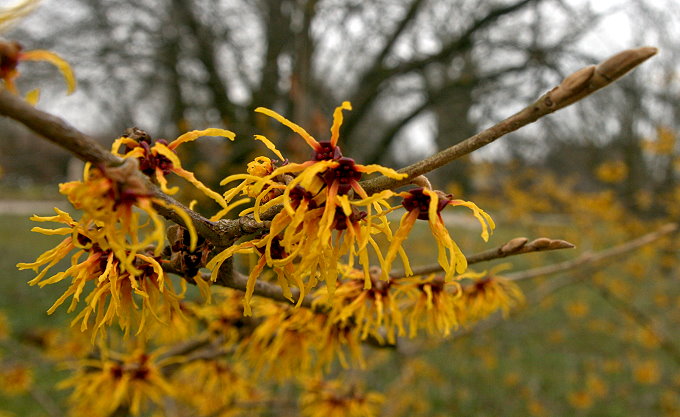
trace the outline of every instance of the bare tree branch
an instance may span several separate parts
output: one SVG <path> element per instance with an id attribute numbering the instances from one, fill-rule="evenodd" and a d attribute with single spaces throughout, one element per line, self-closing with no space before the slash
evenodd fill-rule
<path id="1" fill-rule="evenodd" d="M 198 57 L 204 66 L 208 75 L 208 83 L 210 90 L 213 95 L 213 104 L 219 111 L 224 120 L 232 121 L 236 119 L 236 111 L 234 106 L 227 93 L 227 86 L 221 77 L 221 73 L 216 58 L 216 48 L 213 38 L 200 23 L 195 15 L 190 1 L 184 0 L 173 0 L 172 5 L 179 12 L 176 14 L 184 19 L 184 23 L 191 32 L 197 43 L 197 49 Z"/>
<path id="2" fill-rule="evenodd" d="M 554 112 L 588 96 L 598 90 L 608 85 L 657 53 L 657 49 L 652 47 L 642 47 L 640 48 L 627 50 L 615 55 L 596 66 L 591 66 L 580 69 L 566 78 L 557 86 L 542 96 L 532 104 L 493 126 L 459 143 L 439 152 L 432 156 L 399 170 L 400 173 L 407 173 L 408 177 L 402 180 L 396 180 L 385 177 L 380 177 L 362 182 L 362 187 L 370 194 L 387 189 L 393 189 L 408 183 L 410 178 L 424 174 L 491 143 L 501 137 L 533 122 L 546 115 Z"/>
<path id="3" fill-rule="evenodd" d="M 466 257 L 468 265 L 479 263 L 511 256 L 534 252 L 574 248 L 574 245 L 566 241 L 546 238 L 545 237 L 536 239 L 530 242 L 526 237 L 517 237 L 498 247 L 474 254 Z M 414 275 L 425 275 L 440 272 L 443 270 L 440 264 L 431 264 L 413 268 L 412 269 Z M 391 278 L 396 279 L 405 277 L 405 272 L 400 270 L 389 273 Z"/>
<path id="4" fill-rule="evenodd" d="M 520 237 L 511 240 L 499 247 L 478 253 L 467 257 L 468 264 L 473 264 L 510 256 L 534 252 L 572 248 L 575 246 L 567 241 L 544 238 L 539 238 L 529 242 L 527 238 Z M 248 276 L 230 268 L 226 268 L 220 271 L 216 284 L 245 292 L 248 279 Z M 253 294 L 277 301 L 290 302 L 284 295 L 279 286 L 262 280 L 257 280 Z M 442 271 L 440 264 L 428 265 L 413 269 L 414 275 L 425 275 Z M 312 297 L 307 295 L 300 305 L 307 308 L 312 308 Z M 164 265 L 164 269 L 168 272 L 183 276 L 181 271 L 169 265 Z M 404 277 L 404 271 L 395 271 L 389 274 L 391 279 L 398 279 Z M 297 301 L 299 296 L 299 291 L 295 288 L 291 288 L 292 298 Z M 209 280 L 209 274 L 203 274 L 202 279 Z M 184 277 L 187 281 L 192 282 L 191 277 Z"/>
<path id="5" fill-rule="evenodd" d="M 597 253 L 588 257 L 583 256 L 571 261 L 561 263 L 562 267 L 551 269 L 537 268 L 515 274 L 505 274 L 505 278 L 515 280 L 530 278 L 570 271 L 581 267 L 600 268 L 607 262 L 617 259 L 624 254 L 656 241 L 677 231 L 679 226 L 675 223 L 669 223 L 652 232 L 618 246 Z M 680 363 L 680 349 L 667 334 L 658 331 L 653 324 L 653 320 L 646 313 L 617 296 L 606 288 L 593 282 L 589 282 L 599 294 L 615 308 L 623 312 L 634 320 L 637 324 L 651 332 L 659 342 L 661 347 L 676 363 Z M 585 281 L 589 275 L 583 274 L 574 274 L 560 279 L 551 280 L 542 284 L 527 296 L 527 304 L 536 305 L 548 296 L 565 287 Z M 456 338 L 462 337 L 491 329 L 504 322 L 504 317 L 499 313 L 494 315 L 470 327 L 463 329 L 456 333 Z M 527 310 L 511 310 L 510 315 L 515 316 Z M 537 274 L 529 271 L 541 272 Z"/>
<path id="6" fill-rule="evenodd" d="M 575 269 L 587 265 L 592 265 L 619 259 L 621 255 L 635 250 L 642 246 L 652 243 L 660 239 L 677 231 L 678 227 L 678 223 L 669 223 L 662 226 L 658 229 L 633 240 L 624 243 L 593 254 L 591 253 L 585 253 L 578 257 L 570 260 L 555 264 L 503 275 L 505 278 L 514 281 L 518 281 L 547 275 L 551 275 Z"/>
<path id="7" fill-rule="evenodd" d="M 46 139 L 67 150 L 80 159 L 86 162 L 90 162 L 95 165 L 116 166 L 122 164 L 123 160 L 104 149 L 97 141 L 81 132 L 61 119 L 50 114 L 37 109 L 22 99 L 12 94 L 3 88 L 0 92 L 0 113 L 23 124 Z"/>
<path id="8" fill-rule="evenodd" d="M 365 72 L 357 84 L 361 87 L 351 99 L 354 111 L 348 115 L 343 127 L 343 132 L 346 137 L 351 137 L 361 118 L 366 114 L 369 107 L 374 103 L 387 80 L 391 80 L 396 76 L 419 70 L 432 63 L 444 61 L 451 58 L 454 54 L 469 50 L 473 45 L 473 37 L 477 32 L 490 26 L 503 16 L 515 12 L 532 3 L 540 0 L 521 0 L 513 4 L 492 9 L 486 15 L 475 21 L 461 34 L 449 42 L 436 54 L 420 59 L 409 61 L 395 67 L 388 68 L 381 62 L 377 62 L 370 70 Z M 404 29 L 398 25 L 394 35 L 398 36 L 398 31 Z M 417 5 L 408 12 L 414 14 L 417 10 Z"/>
<path id="9" fill-rule="evenodd" d="M 374 59 L 374 63 L 368 71 L 369 73 L 379 71 L 387 55 L 391 52 L 396 42 L 403 33 L 410 23 L 414 20 L 418 13 L 420 8 L 424 1 L 422 0 L 413 0 L 409 8 L 387 39 L 384 46 Z"/>
<path id="10" fill-rule="evenodd" d="M 527 64 L 525 63 L 520 65 L 501 69 L 501 70 L 488 74 L 478 76 L 473 78 L 457 79 L 437 89 L 435 93 L 430 95 L 421 105 L 417 106 L 410 112 L 406 115 L 402 117 L 395 123 L 387 128 L 381 136 L 370 143 L 374 150 L 367 156 L 362 157 L 363 161 L 367 163 L 379 163 L 381 158 L 385 155 L 385 151 L 390 145 L 400 130 L 415 118 L 441 101 L 448 97 L 461 87 L 473 84 L 477 84 L 492 81 L 504 75 L 523 70 L 527 68 Z"/>

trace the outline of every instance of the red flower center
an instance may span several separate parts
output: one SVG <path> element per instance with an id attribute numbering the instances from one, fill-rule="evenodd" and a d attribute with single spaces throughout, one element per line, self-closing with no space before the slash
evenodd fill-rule
<path id="1" fill-rule="evenodd" d="M 364 211 L 359 211 L 356 207 L 352 207 L 352 213 L 348 217 L 343 211 L 342 207 L 336 207 L 335 212 L 333 227 L 336 230 L 346 230 L 348 226 L 347 219 L 352 224 L 354 224 L 365 218 L 368 214 Z"/>
<path id="2" fill-rule="evenodd" d="M 312 159 L 316 161 L 329 160 L 334 160 L 342 158 L 342 152 L 338 146 L 334 146 L 328 141 L 319 141 L 319 148 L 314 150 L 312 154 Z"/>
<path id="3" fill-rule="evenodd" d="M 18 64 L 21 50 L 22 50 L 22 46 L 16 42 L 0 42 L 0 78 L 5 78 L 11 75 L 11 74 L 16 68 Z"/>
<path id="4" fill-rule="evenodd" d="M 351 189 L 352 183 L 361 180 L 362 173 L 357 170 L 355 162 L 352 158 L 343 157 L 337 160 L 338 166 L 329 169 L 323 174 L 323 178 L 326 184 L 329 186 L 336 182 L 338 183 L 338 195 L 344 195 Z"/>
<path id="5" fill-rule="evenodd" d="M 272 240 L 271 247 L 271 259 L 283 259 L 289 255 L 281 244 L 281 239 L 279 236 L 275 236 Z M 256 247 L 256 250 L 263 256 L 265 252 L 265 247 Z"/>
<path id="6" fill-rule="evenodd" d="M 301 186 L 297 185 L 292 189 L 289 194 L 291 206 L 295 209 L 297 209 L 301 202 L 304 200 L 308 201 L 308 209 L 313 209 L 317 207 L 316 203 L 313 199 L 312 193 L 306 190 Z"/>
<path id="7" fill-rule="evenodd" d="M 403 207 L 408 211 L 419 210 L 418 219 L 425 220 L 429 220 L 429 207 L 431 200 L 430 195 L 426 194 L 423 188 L 419 187 L 408 191 L 409 195 L 405 197 L 402 202 Z M 452 195 L 445 195 L 439 194 L 438 196 L 437 213 L 439 214 L 451 200 Z"/>

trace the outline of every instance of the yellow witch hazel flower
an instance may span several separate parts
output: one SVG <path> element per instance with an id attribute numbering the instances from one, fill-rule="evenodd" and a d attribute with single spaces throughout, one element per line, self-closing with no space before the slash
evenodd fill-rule
<path id="1" fill-rule="evenodd" d="M 450 335 L 452 329 L 458 328 L 460 321 L 459 314 L 461 302 L 461 285 L 456 281 L 446 282 L 435 275 L 417 276 L 397 280 L 401 283 L 397 289 L 398 293 L 406 290 L 406 295 L 410 300 L 409 307 L 404 309 L 403 313 L 407 318 L 410 339 L 416 337 L 421 329 L 425 330 L 428 335 L 445 337 Z"/>
<path id="2" fill-rule="evenodd" d="M 362 340 L 366 340 L 369 336 L 380 344 L 384 344 L 386 339 L 391 344 L 396 343 L 396 336 L 405 336 L 405 330 L 403 324 L 402 306 L 397 296 L 403 299 L 409 287 L 403 287 L 402 282 L 395 280 L 375 280 L 370 288 L 366 289 L 363 282 L 363 273 L 354 269 L 348 269 L 342 274 L 345 279 L 339 283 L 333 297 L 328 297 L 323 294 L 324 290 L 317 291 L 314 296 L 314 307 L 326 311 L 329 317 L 327 324 L 337 326 L 356 326 Z"/>
<path id="3" fill-rule="evenodd" d="M 222 196 L 209 188 L 196 178 L 193 173 L 182 168 L 181 162 L 175 151 L 182 144 L 206 136 L 222 136 L 232 141 L 236 138 L 234 133 L 227 130 L 215 128 L 210 128 L 203 130 L 195 130 L 183 134 L 173 141 L 169 142 L 164 139 L 153 140 L 147 133 L 138 129 L 134 129 L 127 135 L 116 139 L 112 146 L 112 153 L 127 158 L 136 158 L 139 162 L 139 169 L 148 176 L 156 179 L 160 186 L 162 191 L 168 194 L 175 194 L 179 189 L 178 187 L 168 188 L 166 176 L 171 172 L 185 179 L 206 195 L 218 203 L 222 208 L 226 208 L 227 204 Z"/>
<path id="4" fill-rule="evenodd" d="M 392 263 L 415 223 L 419 219 L 428 221 L 431 231 L 437 242 L 438 250 L 438 261 L 445 272 L 445 280 L 451 280 L 455 273 L 462 274 L 467 268 L 467 260 L 455 242 L 449 235 L 440 212 L 447 206 L 464 206 L 470 209 L 482 226 L 482 238 L 487 242 L 490 232 L 495 228 L 495 224 L 489 215 L 472 202 L 455 199 L 450 195 L 446 195 L 441 192 L 419 187 L 397 194 L 403 197 L 402 206 L 406 209 L 406 213 L 402 216 L 399 227 L 392 241 L 387 253 L 385 263 L 388 267 L 384 270 L 389 271 Z M 405 264 L 406 271 L 410 276 L 410 268 Z"/>
<path id="5" fill-rule="evenodd" d="M 69 94 L 75 90 L 76 84 L 75 78 L 69 64 L 55 53 L 43 50 L 39 50 L 23 51 L 22 45 L 14 41 L 0 41 L 0 79 L 7 90 L 15 94 L 18 93 L 15 82 L 20 74 L 17 67 L 20 62 L 25 61 L 45 61 L 50 63 L 57 67 L 62 74 L 66 82 Z M 14 25 L 20 19 L 31 13 L 37 6 L 40 1 L 34 0 L 26 0 L 18 3 L 11 7 L 5 8 L 0 8 L 0 32 L 7 30 L 10 26 Z M 33 103 L 37 102 L 39 95 L 39 90 L 34 90 L 28 93 L 27 98 L 29 102 Z"/>
<path id="6" fill-rule="evenodd" d="M 280 381 L 298 377 L 317 375 L 324 370 L 328 371 L 332 363 L 336 360 L 345 368 L 351 363 L 361 367 L 365 366 L 358 329 L 354 324 L 330 323 L 328 315 L 305 308 L 297 308 L 266 300 L 256 306 L 254 317 L 260 322 L 254 331 L 239 344 L 236 354 L 236 361 L 245 360 L 253 372 Z"/>
<path id="7" fill-rule="evenodd" d="M 176 395 L 177 391 L 166 378 L 162 371 L 164 365 L 178 359 L 173 357 L 162 359 L 162 352 L 158 350 L 147 353 L 142 347 L 127 353 L 119 353 L 103 348 L 98 357 L 79 361 L 80 367 L 74 375 L 59 384 L 59 388 L 74 388 L 69 398 L 71 416 L 104 417 L 112 415 L 119 409 L 127 409 L 131 415 L 137 416 L 144 412 L 152 403 L 162 405 L 164 397 Z"/>
<path id="8" fill-rule="evenodd" d="M 224 358 L 197 360 L 184 364 L 177 373 L 172 376 L 173 385 L 183 388 L 177 391 L 179 399 L 193 407 L 200 416 L 238 416 L 259 415 L 265 411 L 266 397 L 256 381 L 251 378 L 246 364 L 228 360 Z M 262 404 L 262 408 L 257 407 L 258 402 Z"/>
<path id="9" fill-rule="evenodd" d="M 487 273 L 481 273 L 471 277 L 474 282 L 470 285 L 464 285 L 461 299 L 459 316 L 462 324 L 470 324 L 484 318 L 497 310 L 501 310 L 504 316 L 507 316 L 511 309 L 521 304 L 524 300 L 524 296 L 520 288 L 513 282 L 499 275 L 499 273 L 509 268 L 510 264 L 502 264 L 493 268 Z"/>
<path id="10" fill-rule="evenodd" d="M 86 294 L 84 301 L 85 306 L 73 321 L 73 325 L 80 323 L 81 332 L 91 328 L 93 341 L 101 329 L 116 322 L 126 334 L 135 326 L 139 335 L 146 329 L 145 324 L 150 320 L 162 320 L 158 317 L 181 316 L 180 301 L 183 295 L 176 292 L 171 280 L 167 279 L 161 267 L 159 259 L 148 253 L 135 253 L 129 270 L 127 261 L 121 261 L 108 243 L 91 224 L 77 222 L 67 213 L 55 208 L 56 216 L 46 217 L 32 216 L 32 220 L 40 222 L 55 222 L 64 224 L 66 227 L 51 229 L 36 227 L 31 230 L 48 235 L 63 235 L 67 236 L 60 244 L 40 256 L 35 262 L 18 264 L 18 269 L 32 269 L 39 273 L 29 284 L 43 286 L 55 284 L 70 278 L 71 282 L 66 291 L 59 297 L 48 311 L 50 315 L 69 298 L 72 299 L 67 311 L 72 312 L 77 308 L 82 296 Z M 53 266 L 73 252 L 77 251 L 71 257 L 71 264 L 66 270 L 47 277 L 47 273 Z"/>
<path id="11" fill-rule="evenodd" d="M 186 213 L 182 209 L 166 204 L 150 195 L 138 171 L 137 159 L 127 159 L 123 165 L 113 168 L 96 168 L 86 165 L 83 180 L 60 185 L 60 192 L 66 195 L 75 208 L 84 211 L 79 221 L 75 221 L 68 213 L 58 210 L 55 217 L 32 217 L 33 221 L 62 223 L 67 226 L 55 229 L 36 228 L 32 229 L 42 234 L 67 236 L 57 247 L 42 254 L 35 262 L 18 264 L 19 269 L 32 269 L 38 274 L 29 284 L 43 286 L 71 279 L 71 285 L 47 312 L 51 313 L 68 299 L 72 298 L 68 311 L 74 311 L 89 287 L 94 286 L 85 297 L 85 305 L 72 324 L 80 323 L 81 330 L 91 329 L 93 340 L 101 329 L 117 322 L 126 334 L 135 327 L 140 335 L 146 328 L 145 323 L 150 319 L 162 321 L 161 317 L 182 316 L 179 303 L 183 293 L 176 291 L 160 266 L 160 256 L 165 244 L 165 223 L 152 205 L 159 204 L 175 210 L 189 227 L 190 246 L 195 249 L 197 236 Z M 74 251 L 68 270 L 47 277 L 47 273 L 55 264 Z"/>
<path id="12" fill-rule="evenodd" d="M 152 205 L 156 204 L 172 209 L 182 218 L 189 229 L 192 239 L 192 251 L 196 244 L 197 236 L 188 215 L 181 208 L 166 204 L 161 200 L 153 197 L 138 174 L 138 163 L 136 159 L 127 159 L 121 166 L 98 169 L 86 164 L 83 181 L 74 181 L 60 185 L 60 192 L 65 195 L 76 209 L 84 211 L 80 223 L 91 228 L 96 241 L 106 240 L 118 259 L 123 263 L 125 269 L 134 274 L 137 271 L 133 264 L 136 254 L 150 246 L 154 247 L 154 255 L 159 256 L 165 244 L 165 223 Z M 138 208 L 147 216 L 148 220 L 142 218 L 134 208 Z"/>
<path id="13" fill-rule="evenodd" d="M 33 370 L 24 364 L 18 363 L 0 363 L 0 394 L 7 396 L 13 396 L 26 393 L 34 385 L 34 379 Z"/>
<path id="14" fill-rule="evenodd" d="M 381 404 L 386 400 L 383 395 L 374 391 L 365 392 L 361 387 L 354 384 L 347 385 L 346 381 L 336 380 L 326 381 L 315 379 L 308 379 L 304 385 L 305 389 L 300 398 L 301 415 L 307 417 L 372 417 L 380 415 Z"/>
<path id="15" fill-rule="evenodd" d="M 303 375 L 310 375 L 318 371 L 315 365 L 315 350 L 320 341 L 318 336 L 323 326 L 323 317 L 308 309 L 297 309 L 271 302 L 263 302 L 256 311 L 256 316 L 262 321 L 247 338 L 242 341 L 238 348 L 236 357 L 238 361 L 246 360 L 254 374 L 263 374 L 270 378 L 280 381 Z"/>
<path id="16" fill-rule="evenodd" d="M 320 281 L 325 281 L 329 294 L 334 291 L 338 273 L 338 262 L 346 255 L 351 266 L 358 259 L 364 270 L 364 285 L 368 288 L 371 284 L 369 270 L 369 247 L 374 250 L 382 266 L 384 260 L 373 235 L 382 234 L 389 240 L 392 234 L 384 215 L 389 205 L 386 200 L 394 193 L 386 191 L 369 196 L 358 182 L 363 174 L 380 173 L 391 178 L 402 179 L 406 175 L 378 165 L 359 165 L 352 158 L 343 157 L 338 142 L 343 110 L 351 110 L 350 104 L 346 101 L 334 111 L 329 141 L 317 141 L 301 127 L 268 108 L 256 108 L 257 112 L 270 116 L 300 135 L 312 149 L 312 159 L 302 163 L 289 163 L 268 139 L 260 135 L 255 136 L 278 156 L 278 162 L 262 156 L 249 164 L 248 173 L 227 177 L 222 184 L 240 180 L 240 184 L 225 193 L 225 199 L 229 202 L 241 193 L 255 198 L 255 205 L 240 214 L 252 213 L 259 222 L 261 213 L 280 203 L 284 208 L 272 219 L 270 232 L 262 238 L 226 249 L 211 260 L 207 266 L 213 271 L 212 278 L 216 280 L 218 268 L 228 258 L 245 248 L 256 248 L 263 253 L 258 264 L 259 271 L 250 275 L 245 301 L 247 307 L 258 275 L 264 266 L 272 267 L 285 278 L 278 281 L 292 283 L 300 288 L 301 297 Z"/>

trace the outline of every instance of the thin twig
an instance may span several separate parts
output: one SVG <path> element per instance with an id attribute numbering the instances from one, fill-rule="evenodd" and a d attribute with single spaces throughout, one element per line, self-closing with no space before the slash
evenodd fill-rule
<path id="1" fill-rule="evenodd" d="M 596 253 L 585 253 L 578 257 L 570 260 L 555 264 L 504 275 L 506 279 L 514 281 L 524 280 L 541 276 L 550 275 L 575 269 L 587 264 L 596 264 L 617 259 L 622 255 L 632 251 L 640 247 L 651 243 L 678 230 L 678 224 L 674 223 L 669 223 L 662 226 L 658 229 L 633 240 L 621 244 Z"/>
<path id="2" fill-rule="evenodd" d="M 542 96 L 532 104 L 493 126 L 467 139 L 416 163 L 401 169 L 397 172 L 409 174 L 407 178 L 401 180 L 397 180 L 383 176 L 362 182 L 362 186 L 367 193 L 372 194 L 387 189 L 392 189 L 408 184 L 410 178 L 422 175 L 489 144 L 501 137 L 533 122 L 544 116 L 563 108 L 583 98 L 608 85 L 657 53 L 657 49 L 652 47 L 642 47 L 624 51 L 611 57 L 598 65 L 583 68 L 566 77 L 559 85 Z"/>
<path id="3" fill-rule="evenodd" d="M 511 240 L 499 247 L 475 254 L 467 257 L 468 264 L 473 264 L 514 255 L 542 251 L 571 248 L 575 246 L 567 241 L 545 238 L 539 238 L 529 242 L 527 238 L 520 237 Z M 245 292 L 247 286 L 248 276 L 230 268 L 225 268 L 219 272 L 216 284 Z M 281 288 L 277 285 L 258 279 L 255 284 L 254 295 L 290 303 L 289 299 L 284 296 Z M 439 264 L 432 264 L 413 269 L 414 275 L 424 275 L 439 272 L 443 269 Z M 301 307 L 312 308 L 312 297 L 308 295 L 300 302 Z M 165 263 L 164 268 L 167 272 L 183 276 L 181 271 Z M 399 279 L 405 276 L 403 271 L 396 271 L 390 274 L 391 279 Z M 299 290 L 291 287 L 292 299 L 297 301 L 299 297 Z M 209 274 L 203 273 L 202 278 L 209 281 Z M 194 283 L 190 277 L 185 277 L 189 282 Z"/>
<path id="4" fill-rule="evenodd" d="M 597 268 L 602 267 L 609 261 L 617 259 L 623 254 L 630 252 L 640 247 L 654 242 L 678 230 L 678 224 L 670 223 L 662 226 L 655 231 L 623 244 L 593 254 L 583 255 L 575 259 L 546 267 L 541 267 L 519 272 L 514 274 L 503 274 L 504 278 L 515 281 L 549 275 L 557 274 L 574 270 L 580 267 Z M 536 305 L 545 298 L 559 290 L 586 280 L 591 274 L 585 274 L 581 273 L 550 280 L 542 284 L 526 296 L 526 305 Z M 460 330 L 456 333 L 455 338 L 466 336 L 475 333 L 488 330 L 504 322 L 507 317 L 500 314 L 495 314 L 469 327 Z M 520 309 L 510 310 L 511 317 L 526 310 Z"/>
<path id="5" fill-rule="evenodd" d="M 216 281 L 213 285 L 217 285 L 245 292 L 247 287 L 248 276 L 239 272 L 232 268 L 221 268 Z M 268 298 L 275 301 L 291 303 L 290 299 L 285 297 L 282 290 L 279 286 L 260 279 L 255 282 L 254 295 Z M 178 275 L 190 283 L 195 284 L 193 277 L 187 277 L 179 270 L 168 264 L 163 264 L 163 268 L 166 272 Z M 307 295 L 300 304 L 301 307 L 312 308 L 312 297 Z M 291 292 L 293 300 L 298 300 L 300 294 L 298 288 L 291 288 Z M 210 274 L 201 272 L 201 276 L 204 281 L 210 282 Z"/>
<path id="6" fill-rule="evenodd" d="M 573 244 L 563 240 L 544 238 L 539 238 L 530 242 L 526 237 L 517 237 L 498 247 L 474 254 L 466 257 L 468 265 L 479 263 L 511 256 L 534 252 L 564 249 L 574 248 Z M 440 272 L 444 269 L 438 264 L 423 265 L 412 269 L 414 275 L 425 275 Z M 390 277 L 396 279 L 405 277 L 405 272 L 402 270 L 390 272 Z"/>
<path id="7" fill-rule="evenodd" d="M 85 162 L 90 162 L 95 165 L 116 166 L 121 164 L 123 160 L 104 149 L 98 142 L 61 119 L 48 113 L 39 110 L 3 88 L 0 92 L 0 114 L 20 122 L 49 141 L 65 149 L 80 159 Z"/>
<path id="8" fill-rule="evenodd" d="M 48 393 L 43 390 L 38 386 L 34 386 L 30 388 L 29 392 L 31 396 L 43 409 L 50 417 L 61 417 L 65 415 L 53 398 L 47 394 Z"/>

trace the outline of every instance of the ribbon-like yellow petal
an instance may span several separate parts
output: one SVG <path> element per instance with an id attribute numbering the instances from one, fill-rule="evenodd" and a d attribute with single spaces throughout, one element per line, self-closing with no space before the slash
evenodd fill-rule
<path id="1" fill-rule="evenodd" d="M 58 55 L 52 52 L 44 50 L 34 50 L 21 53 L 20 60 L 39 61 L 45 61 L 51 63 L 60 71 L 66 82 L 68 94 L 74 93 L 76 86 L 76 82 L 74 74 L 68 62 L 66 61 Z"/>

